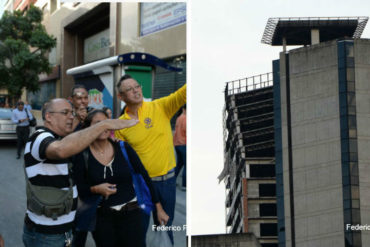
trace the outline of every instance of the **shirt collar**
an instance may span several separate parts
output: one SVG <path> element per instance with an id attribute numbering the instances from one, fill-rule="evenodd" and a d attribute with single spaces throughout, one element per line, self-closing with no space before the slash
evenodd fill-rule
<path id="1" fill-rule="evenodd" d="M 144 100 L 141 105 L 138 109 L 138 116 L 140 120 L 140 116 L 142 112 L 142 109 L 145 107 L 146 103 Z M 125 110 L 124 115 L 124 119 L 131 119 L 131 118 L 128 113 L 128 107 L 126 107 Z"/>

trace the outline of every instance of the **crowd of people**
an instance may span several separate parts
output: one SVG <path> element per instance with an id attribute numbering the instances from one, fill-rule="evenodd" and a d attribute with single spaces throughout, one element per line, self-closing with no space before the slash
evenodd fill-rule
<path id="1" fill-rule="evenodd" d="M 145 247 L 148 228 L 151 214 L 155 226 L 168 226 L 167 236 L 174 245 L 172 226 L 175 213 L 176 193 L 176 178 L 180 169 L 184 166 L 182 187 L 186 188 L 186 106 L 176 123 L 175 135 L 173 137 L 170 120 L 186 102 L 186 85 L 170 95 L 150 102 L 144 102 L 141 85 L 133 78 L 125 74 L 117 83 L 118 98 L 125 103 L 125 107 L 118 119 L 112 118 L 112 110 L 106 107 L 102 109 L 93 109 L 88 106 L 88 93 L 84 85 L 75 85 L 72 89 L 69 99 L 56 98 L 45 103 L 42 109 L 43 126 L 38 126 L 33 134 L 29 137 L 29 121 L 34 117 L 21 100 L 17 104 L 17 108 L 13 110 L 13 122 L 17 124 L 17 158 L 20 158 L 23 145 L 27 191 L 27 209 L 24 222 L 23 242 L 26 247 L 41 246 L 85 246 L 87 234 L 91 232 L 97 247 L 136 247 Z"/>

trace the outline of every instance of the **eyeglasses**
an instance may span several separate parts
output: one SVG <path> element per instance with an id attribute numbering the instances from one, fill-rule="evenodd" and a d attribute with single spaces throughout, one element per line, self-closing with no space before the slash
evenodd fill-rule
<path id="1" fill-rule="evenodd" d="M 124 92 L 128 93 L 134 90 L 134 89 L 137 90 L 142 88 L 143 87 L 139 84 L 137 85 L 136 86 L 125 89 Z"/>
<path id="2" fill-rule="evenodd" d="M 74 118 L 76 115 L 74 111 L 64 110 L 66 111 L 58 111 L 60 112 L 55 111 L 51 111 L 48 113 L 57 113 L 61 114 L 65 116 L 71 116 L 71 114 Z"/>

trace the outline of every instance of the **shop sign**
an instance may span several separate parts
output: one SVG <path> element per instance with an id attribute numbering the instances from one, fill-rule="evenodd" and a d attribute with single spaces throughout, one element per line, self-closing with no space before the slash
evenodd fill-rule
<path id="1" fill-rule="evenodd" d="M 84 40 L 84 63 L 88 63 L 97 60 L 104 58 L 109 57 L 109 48 L 110 44 L 109 35 L 109 29 L 107 29 L 94 35 Z"/>
<path id="2" fill-rule="evenodd" d="M 140 35 L 142 36 L 165 29 L 181 24 L 186 22 L 186 3 L 169 2 L 167 3 L 141 3 L 140 8 Z"/>

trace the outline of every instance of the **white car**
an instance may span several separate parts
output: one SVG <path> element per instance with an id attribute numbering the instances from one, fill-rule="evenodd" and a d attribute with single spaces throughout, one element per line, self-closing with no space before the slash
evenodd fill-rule
<path id="1" fill-rule="evenodd" d="M 0 108 L 0 140 L 12 140 L 17 139 L 16 130 L 16 124 L 15 124 L 11 121 L 12 109 L 6 108 Z"/>

